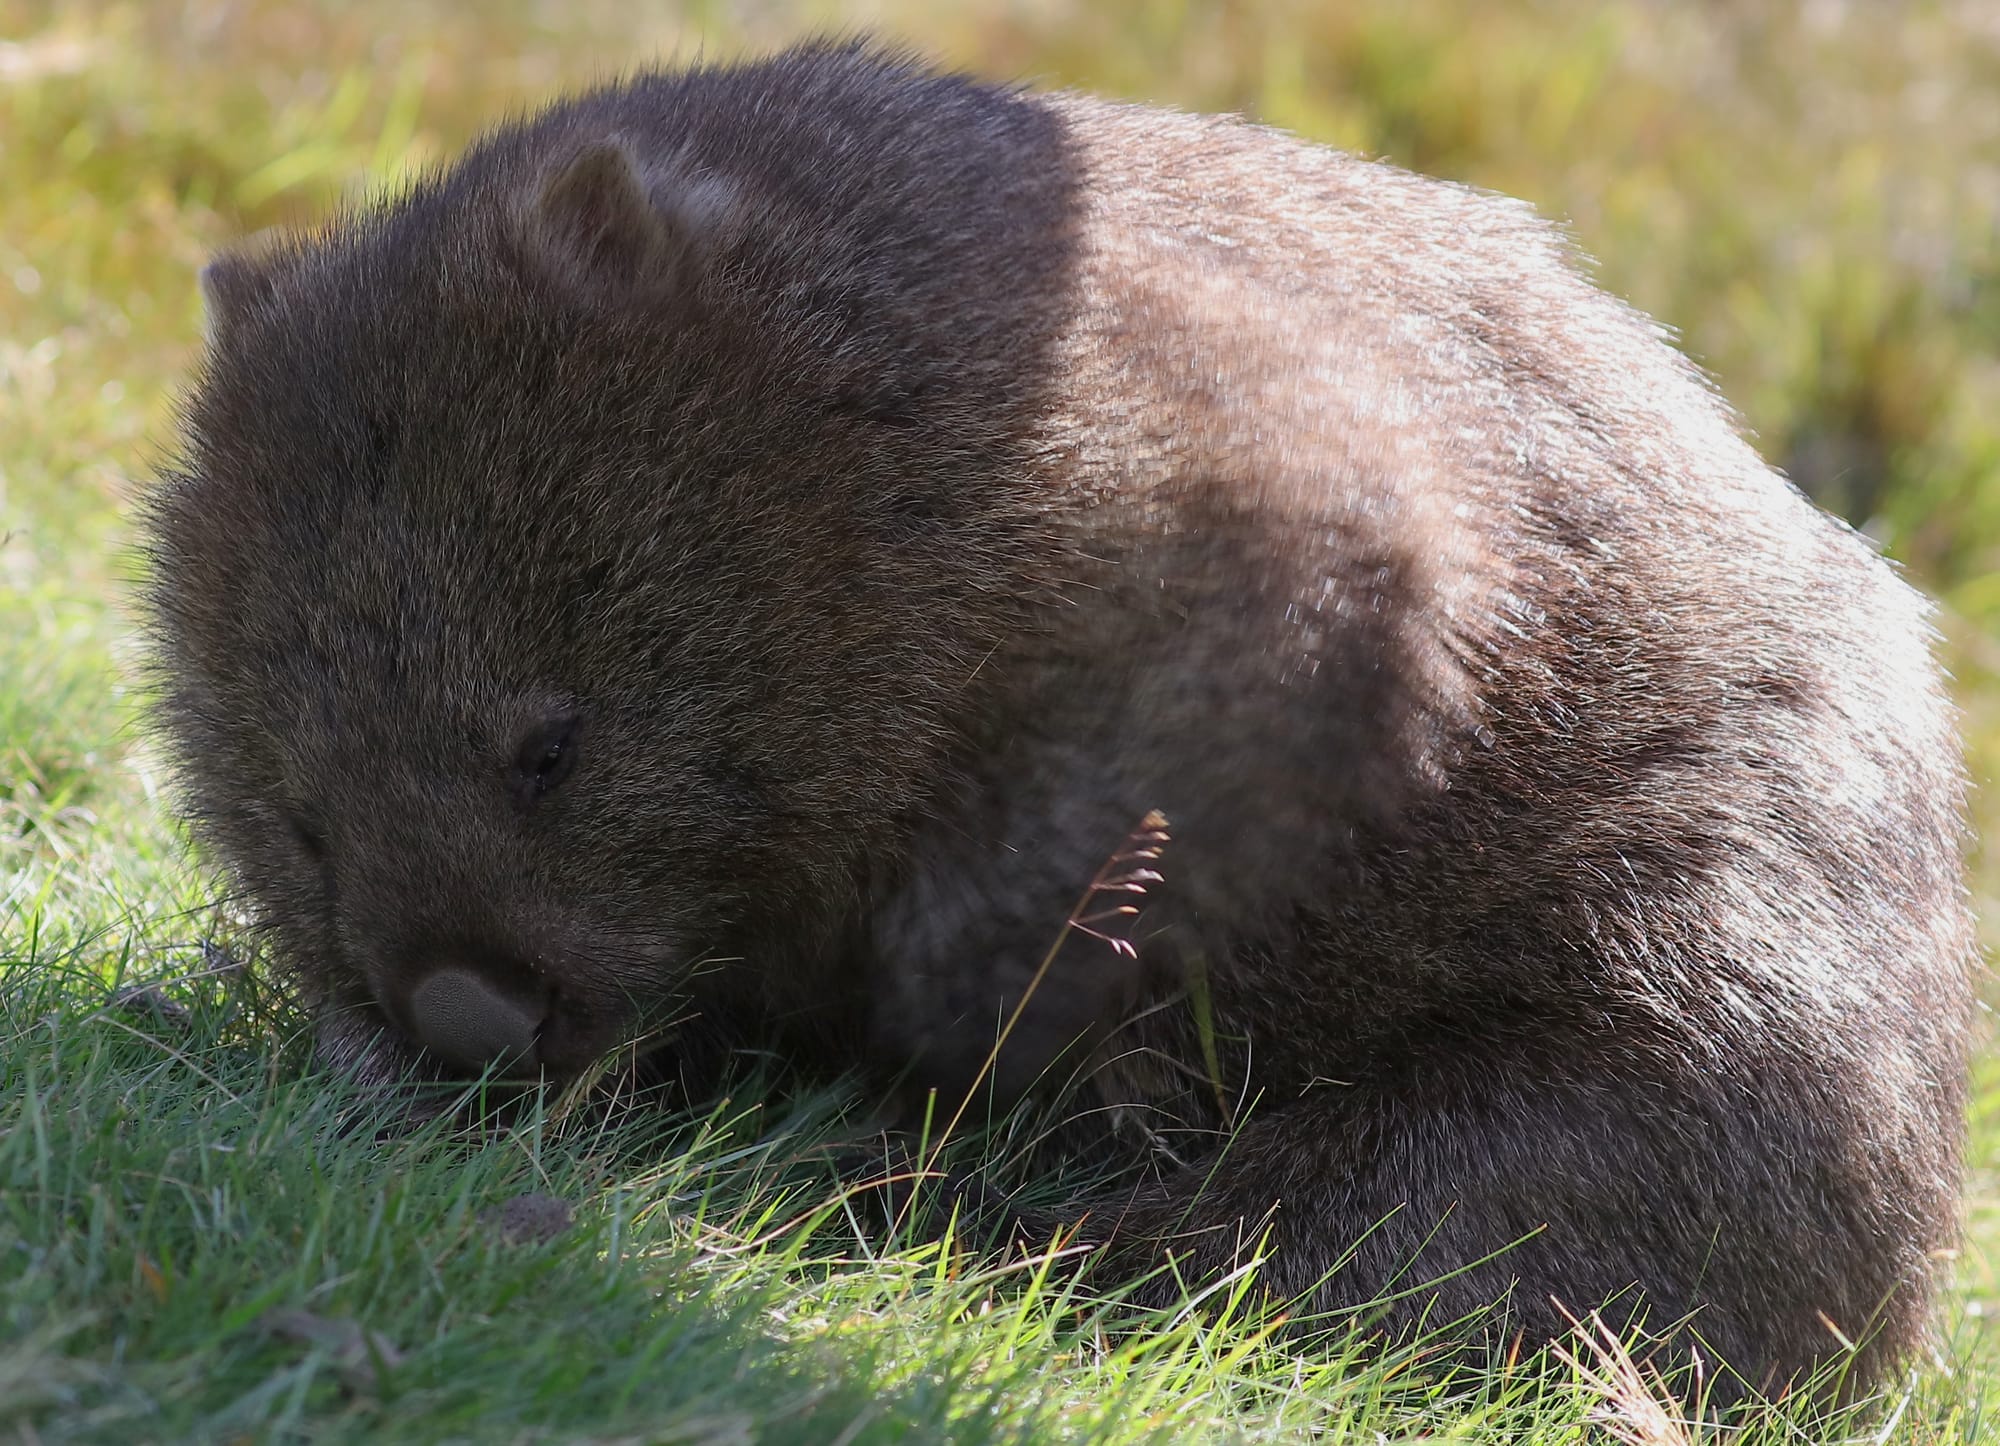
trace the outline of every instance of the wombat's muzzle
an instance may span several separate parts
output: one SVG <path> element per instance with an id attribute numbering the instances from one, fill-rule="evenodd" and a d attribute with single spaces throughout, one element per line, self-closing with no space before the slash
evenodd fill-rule
<path id="1" fill-rule="evenodd" d="M 450 1065 L 471 1075 L 491 1070 L 503 1076 L 533 1075 L 540 1068 L 537 1052 L 540 1032 L 551 1006 L 547 988 L 531 978 L 503 978 L 469 964 L 444 964 L 419 977 L 406 989 L 396 1011 L 420 1044 Z"/>

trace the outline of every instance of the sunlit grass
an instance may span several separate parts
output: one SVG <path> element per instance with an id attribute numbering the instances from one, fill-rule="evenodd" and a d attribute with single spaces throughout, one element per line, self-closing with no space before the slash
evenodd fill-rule
<path id="1" fill-rule="evenodd" d="M 16 953 L 12 966 L 36 971 L 7 991 L 6 1089 L 0 1096 L 0 1239 L 6 1242 L 0 1421 L 31 1422 L 42 1441 L 466 1435 L 467 1439 L 952 1440 L 1390 1439 L 1568 1441 L 1586 1419 L 1624 1421 L 1652 1442 L 1675 1416 L 1638 1372 L 1606 1391 L 1606 1351 L 1481 1374 L 1453 1368 L 1438 1348 L 1380 1354 L 1345 1336 L 1303 1338 L 1269 1311 L 1248 1271 L 1173 1309 L 1141 1310 L 1081 1290 L 1060 1248 L 1007 1258 L 961 1250 L 949 1231 L 900 1229 L 833 1164 L 857 1136 L 838 1095 L 766 1096 L 753 1086 L 692 1113 L 612 1105 L 548 1113 L 549 1100 L 487 1128 L 438 1125 L 378 1134 L 376 1106 L 305 1066 L 297 1019 L 224 960 L 156 996 L 96 990 L 74 955 Z M 1953 1414 L 1984 1409 L 1980 1389 L 1934 1374 L 1854 1423 L 1874 1430 L 1885 1410 L 1956 1433 Z M 510 1234 L 495 1211 L 527 1193 L 571 1203 L 574 1220 L 548 1235 Z M 1782 1411 L 1730 1440 L 1799 1440 Z"/>

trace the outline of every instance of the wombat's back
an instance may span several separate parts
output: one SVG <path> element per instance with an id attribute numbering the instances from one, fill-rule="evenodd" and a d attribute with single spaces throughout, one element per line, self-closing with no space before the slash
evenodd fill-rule
<path id="1" fill-rule="evenodd" d="M 1961 886 L 1962 776 L 1922 601 L 1850 530 L 1820 513 L 1755 457 L 1722 404 L 1649 323 L 1581 280 L 1561 239 L 1521 206 L 1241 126 L 1063 99 L 1087 179 L 1080 318 L 1063 355 L 1076 405 L 1055 420 L 1056 487 L 1080 489 L 1085 533 L 1130 541 L 1106 590 L 1176 598 L 1175 620 L 1110 731 L 1152 752 L 1141 795 L 1187 826 L 1176 863 L 1220 881 L 1166 929 L 1193 940 L 1242 1079 L 1298 1101 L 1268 1145 L 1237 1148 L 1245 1218 L 1286 1193 L 1287 1281 L 1330 1268 L 1361 1221 L 1387 1220 L 1322 1298 L 1357 1301 L 1407 1259 L 1453 1262 L 1532 1236 L 1449 1301 L 1471 1305 L 1512 1274 L 1517 1317 L 1559 1331 L 1545 1297 L 1595 1299 L 1629 1281 L 1687 1310 L 1724 1358 L 1802 1365 L 1830 1348 L 1823 1318 L 1895 1350 L 1915 1338 L 1954 1220 L 1972 942 Z M 1139 1032 L 1185 1062 L 1203 1057 L 1189 1025 L 1152 1018 Z M 1344 1182 L 1329 1194 L 1298 1186 L 1304 1158 Z M 1403 1110 L 1415 1111 L 1407 1138 L 1381 1132 Z"/>

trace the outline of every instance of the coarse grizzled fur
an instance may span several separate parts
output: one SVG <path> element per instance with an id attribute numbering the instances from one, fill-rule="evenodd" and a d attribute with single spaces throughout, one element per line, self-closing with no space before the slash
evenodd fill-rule
<path id="1" fill-rule="evenodd" d="M 1155 1132 L 1235 1127 L 1223 1169 L 1176 1133 L 1186 1167 L 1079 1216 L 1137 1269 L 1165 1243 L 1193 1270 L 1220 1268 L 1270 1219 L 1269 1285 L 1338 1308 L 1401 1289 L 1387 1329 L 1504 1302 L 1489 1331 L 1544 1339 L 1601 1302 L 1676 1331 L 1664 1360 L 1701 1352 L 1776 1385 L 1864 1335 L 1860 1382 L 1919 1340 L 1956 1211 L 1972 946 L 1961 890 L 1962 775 L 1921 600 L 1859 539 L 1762 466 L 1719 401 L 1650 323 L 1582 280 L 1561 237 L 1518 204 L 1225 120 L 989 86 L 863 47 L 821 45 L 752 64 L 638 76 L 493 131 L 450 169 L 269 252 L 211 268 L 212 342 L 186 413 L 185 449 L 149 501 L 150 593 L 163 719 L 195 827 L 318 1012 L 324 1056 L 369 1078 L 444 1068 L 571 1076 L 665 1022 L 962 1091 L 1086 883 L 1149 808 L 1173 831 L 1130 958 L 1073 931 L 996 1065 L 1003 1094 L 1071 1072 Z"/>

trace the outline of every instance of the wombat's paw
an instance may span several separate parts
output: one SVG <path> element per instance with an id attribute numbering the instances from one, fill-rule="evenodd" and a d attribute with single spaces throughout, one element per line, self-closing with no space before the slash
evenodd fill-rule
<path id="1" fill-rule="evenodd" d="M 1038 1236 L 1032 1228 L 1032 1215 L 1019 1208 L 1011 1194 L 999 1187 L 980 1171 L 952 1170 L 936 1178 L 927 1219 L 941 1231 L 949 1225 L 958 1239 L 978 1249 L 995 1251 L 1032 1248 Z"/>
<path id="2" fill-rule="evenodd" d="M 1019 1213 L 1011 1244 L 1031 1255 L 1060 1250 L 1078 1260 L 1072 1271 L 1087 1287 L 1144 1310 L 1162 1310 L 1203 1299 L 1243 1274 L 1262 1267 L 1269 1217 L 1247 1220 L 1220 1204 L 1204 1211 L 1202 1195 L 1190 1192 L 1188 1176 L 1175 1180 L 1145 1179 Z"/>
<path id="3" fill-rule="evenodd" d="M 1015 1208 L 1009 1195 L 976 1168 L 945 1166 L 923 1152 L 915 1138 L 887 1128 L 869 1140 L 834 1148 L 830 1162 L 856 1217 L 872 1230 L 917 1239 L 939 1238 L 949 1231 L 959 1243 L 981 1250 L 1005 1248 L 1031 1239 L 1024 1231 L 1025 1218 Z"/>

